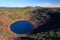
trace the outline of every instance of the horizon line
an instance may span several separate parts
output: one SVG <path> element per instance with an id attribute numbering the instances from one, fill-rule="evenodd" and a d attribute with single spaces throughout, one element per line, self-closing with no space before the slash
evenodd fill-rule
<path id="1" fill-rule="evenodd" d="M 0 6 L 0 8 L 20 8 L 31 7 L 36 7 L 47 8 L 60 8 L 60 7 L 49 7 L 37 6 L 30 6 L 18 7 L 14 7 L 4 6 Z"/>

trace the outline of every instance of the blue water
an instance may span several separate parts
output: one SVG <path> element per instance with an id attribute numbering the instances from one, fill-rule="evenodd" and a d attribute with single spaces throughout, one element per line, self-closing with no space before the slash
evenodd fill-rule
<path id="1" fill-rule="evenodd" d="M 24 34 L 32 32 L 34 30 L 34 26 L 32 25 L 33 24 L 27 21 L 18 21 L 12 24 L 11 25 L 10 27 L 11 31 L 12 31 L 17 34 Z"/>

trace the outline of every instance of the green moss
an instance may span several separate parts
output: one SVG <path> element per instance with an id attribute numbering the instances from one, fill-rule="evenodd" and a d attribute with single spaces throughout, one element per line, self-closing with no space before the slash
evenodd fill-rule
<path id="1" fill-rule="evenodd" d="M 4 25 L 3 24 L 2 20 L 1 22 L 0 20 L 0 26 Z"/>

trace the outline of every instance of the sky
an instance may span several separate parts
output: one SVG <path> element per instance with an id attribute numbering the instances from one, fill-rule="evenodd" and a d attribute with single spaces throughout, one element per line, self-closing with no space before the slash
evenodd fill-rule
<path id="1" fill-rule="evenodd" d="M 60 0 L 0 0 L 0 7 L 20 7 L 33 6 L 34 7 L 35 6 L 48 7 L 60 7 Z"/>

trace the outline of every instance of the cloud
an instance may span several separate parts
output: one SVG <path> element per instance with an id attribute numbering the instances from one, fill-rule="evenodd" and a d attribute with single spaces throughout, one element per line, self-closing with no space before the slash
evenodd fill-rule
<path id="1" fill-rule="evenodd" d="M 60 4 L 56 4 L 48 3 L 39 3 L 41 4 L 37 4 L 37 6 L 46 7 L 60 7 Z"/>
<path id="2" fill-rule="evenodd" d="M 9 4 L 11 5 L 7 4 L 1 4 L 0 7 L 21 7 L 20 4 Z"/>

